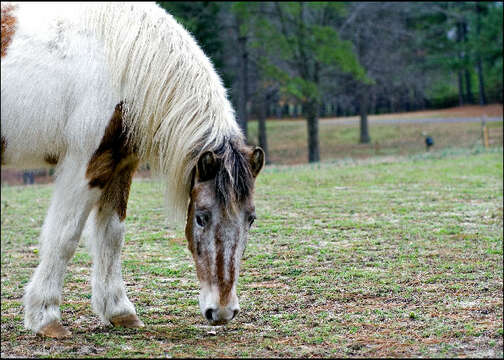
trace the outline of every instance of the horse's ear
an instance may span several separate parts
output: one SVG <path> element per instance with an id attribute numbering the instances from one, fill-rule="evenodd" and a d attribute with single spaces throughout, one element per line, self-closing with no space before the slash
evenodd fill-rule
<path id="1" fill-rule="evenodd" d="M 213 179 L 216 175 L 219 167 L 218 165 L 218 161 L 215 156 L 213 152 L 207 151 L 201 155 L 198 161 L 197 168 L 197 175 L 196 177 L 199 182 L 201 182 Z"/>
<path id="2" fill-rule="evenodd" d="M 264 161 L 265 155 L 263 150 L 259 147 L 255 147 L 255 148 L 252 153 L 250 159 L 251 168 L 253 177 L 257 177 L 264 165 Z"/>

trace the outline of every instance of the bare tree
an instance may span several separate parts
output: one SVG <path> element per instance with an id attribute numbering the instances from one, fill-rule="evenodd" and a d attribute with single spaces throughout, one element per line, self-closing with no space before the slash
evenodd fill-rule
<path id="1" fill-rule="evenodd" d="M 405 93 L 404 88 L 411 90 L 411 94 L 418 93 L 423 93 L 422 82 L 418 80 L 418 72 L 408 66 L 415 54 L 413 47 L 414 41 L 414 36 L 407 28 L 406 24 L 408 5 L 404 4 L 392 3 L 362 2 L 349 4 L 347 19 L 339 26 L 342 38 L 350 40 L 354 46 L 359 62 L 364 68 L 368 77 L 373 80 L 372 84 L 367 84 L 340 74 L 338 82 L 340 89 L 335 91 L 335 96 L 341 96 L 342 92 L 351 90 L 358 105 L 358 113 L 360 117 L 360 133 L 359 142 L 368 144 L 371 140 L 368 124 L 368 114 L 371 109 L 376 109 L 376 101 L 381 100 L 377 94 L 387 98 L 392 111 L 399 102 L 408 106 L 412 102 L 410 98 L 410 90 Z M 385 17 L 388 23 L 382 22 Z"/>

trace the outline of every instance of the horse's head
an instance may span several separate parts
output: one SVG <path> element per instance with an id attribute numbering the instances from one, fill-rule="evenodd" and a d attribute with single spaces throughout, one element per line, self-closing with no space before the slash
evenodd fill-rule
<path id="1" fill-rule="evenodd" d="M 264 151 L 259 148 L 252 149 L 243 145 L 239 146 L 231 142 L 227 142 L 215 152 L 206 152 L 201 155 L 193 172 L 186 228 L 186 236 L 188 240 L 188 247 L 193 256 L 201 288 L 199 299 L 200 310 L 205 318 L 213 325 L 226 323 L 235 317 L 240 309 L 236 292 L 236 286 L 241 259 L 245 249 L 249 230 L 256 217 L 253 199 L 254 180 L 264 165 Z"/>

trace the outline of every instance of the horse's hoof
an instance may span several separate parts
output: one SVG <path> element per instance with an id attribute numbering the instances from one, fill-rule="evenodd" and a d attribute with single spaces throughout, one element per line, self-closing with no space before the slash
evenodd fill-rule
<path id="1" fill-rule="evenodd" d="M 69 337 L 71 336 L 71 332 L 66 328 L 65 328 L 59 321 L 55 320 L 54 321 L 45 326 L 37 332 L 38 335 L 47 337 L 60 339 L 62 338 Z"/>
<path id="2" fill-rule="evenodd" d="M 140 328 L 145 326 L 143 322 L 134 314 L 124 314 L 126 315 L 122 315 L 116 316 L 110 319 L 111 324 L 116 327 L 135 328 Z"/>

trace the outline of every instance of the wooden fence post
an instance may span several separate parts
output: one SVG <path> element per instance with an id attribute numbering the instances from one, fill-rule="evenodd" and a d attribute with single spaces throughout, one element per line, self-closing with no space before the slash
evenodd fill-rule
<path id="1" fill-rule="evenodd" d="M 489 142 L 488 129 L 486 125 L 486 115 L 483 115 L 482 120 L 482 135 L 483 143 L 486 149 L 488 149 L 489 145 Z"/>

